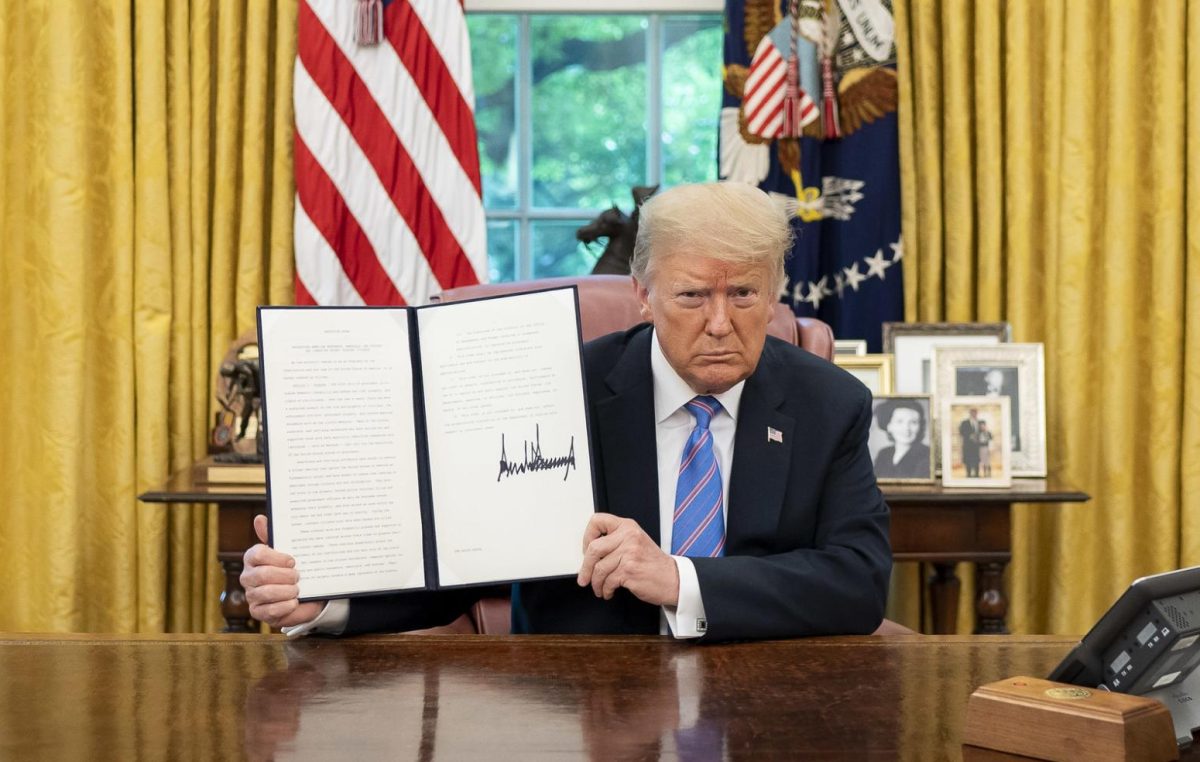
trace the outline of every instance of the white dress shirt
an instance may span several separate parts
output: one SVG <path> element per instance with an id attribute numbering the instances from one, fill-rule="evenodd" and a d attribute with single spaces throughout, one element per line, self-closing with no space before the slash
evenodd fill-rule
<path id="1" fill-rule="evenodd" d="M 651 345 L 651 363 L 655 412 L 660 526 L 660 548 L 670 553 L 679 468 L 686 443 L 696 424 L 695 418 L 684 406 L 698 395 L 678 374 L 665 357 L 655 333 Z M 694 564 L 686 557 L 672 556 L 678 568 L 680 584 L 678 606 L 662 608 L 666 623 L 676 638 L 692 638 L 702 636 L 706 630 L 706 616 Z M 713 395 L 721 404 L 722 409 L 713 416 L 709 426 L 722 483 L 723 523 L 728 517 L 729 478 L 731 471 L 737 412 L 745 382 L 741 381 L 724 393 Z"/>
<path id="2" fill-rule="evenodd" d="M 683 450 L 696 422 L 684 405 L 697 395 L 668 362 L 655 334 L 651 343 L 651 364 L 655 413 L 660 527 L 660 546 L 664 552 L 670 553 L 676 488 Z M 694 565 L 690 559 L 680 556 L 672 556 L 677 566 L 680 584 L 677 607 L 662 606 L 663 634 L 672 634 L 677 638 L 694 638 L 702 636 L 707 628 L 705 610 Z M 727 391 L 713 396 L 721 403 L 721 409 L 712 419 L 709 426 L 722 483 L 723 522 L 727 523 L 729 487 L 738 407 L 745 382 L 743 380 Z M 314 632 L 339 635 L 348 623 L 349 599 L 334 599 L 329 602 L 316 618 L 304 624 L 283 628 L 283 632 L 291 638 Z"/>

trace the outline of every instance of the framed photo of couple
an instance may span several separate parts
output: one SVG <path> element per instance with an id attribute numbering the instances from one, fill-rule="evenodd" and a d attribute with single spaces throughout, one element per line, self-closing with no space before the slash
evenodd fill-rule
<path id="1" fill-rule="evenodd" d="M 1044 371 L 1043 345 L 1039 343 L 1011 343 L 991 346 L 938 346 L 934 348 L 934 396 L 939 399 L 967 395 L 1010 400 L 1009 419 L 1005 427 L 1011 445 L 1012 477 L 1044 477 L 1047 473 Z"/>
<path id="2" fill-rule="evenodd" d="M 869 434 L 868 445 L 878 483 L 916 483 L 929 484 L 934 482 L 934 462 L 933 453 L 936 436 L 932 422 L 931 397 L 927 395 L 876 395 L 872 403 L 873 420 Z"/>
<path id="3" fill-rule="evenodd" d="M 942 482 L 946 487 L 1010 487 L 1013 474 L 1010 429 L 1010 400 L 1006 397 L 966 396 L 943 397 L 941 404 Z"/>

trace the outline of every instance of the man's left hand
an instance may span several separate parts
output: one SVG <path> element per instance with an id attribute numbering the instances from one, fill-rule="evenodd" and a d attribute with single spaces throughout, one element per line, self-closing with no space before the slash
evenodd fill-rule
<path id="1" fill-rule="evenodd" d="M 675 561 L 658 546 L 634 520 L 597 512 L 588 523 L 583 541 L 584 559 L 576 581 L 581 587 L 590 585 L 598 598 L 611 599 L 617 589 L 623 586 L 642 601 L 655 605 L 677 606 L 679 591 L 679 576 Z"/>

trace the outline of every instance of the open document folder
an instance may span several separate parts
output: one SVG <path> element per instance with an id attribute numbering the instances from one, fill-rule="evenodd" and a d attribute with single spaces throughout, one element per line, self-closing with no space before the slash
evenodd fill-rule
<path id="1" fill-rule="evenodd" d="M 576 289 L 572 287 L 413 308 L 261 307 L 258 314 L 272 546 L 296 557 L 301 600 L 485 584 L 574 575 L 582 562 L 582 538 L 595 504 Z"/>

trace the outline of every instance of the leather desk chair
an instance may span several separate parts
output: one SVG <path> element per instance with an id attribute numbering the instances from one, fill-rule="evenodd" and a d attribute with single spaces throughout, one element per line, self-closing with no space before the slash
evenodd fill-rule
<path id="1" fill-rule="evenodd" d="M 432 298 L 433 302 L 447 302 L 573 285 L 578 287 L 582 336 L 584 342 L 615 331 L 622 331 L 642 322 L 639 306 L 629 275 L 586 275 L 542 279 L 534 281 L 484 284 L 449 289 Z M 833 356 L 833 334 L 829 325 L 815 318 L 796 317 L 784 304 L 778 303 L 768 327 L 769 334 L 799 346 L 829 361 Z M 468 614 L 448 625 L 423 631 L 433 633 L 457 633 L 508 634 L 510 630 L 510 601 L 506 598 L 486 598 L 477 603 Z M 875 634 L 912 634 L 912 630 L 885 619 Z"/>
<path id="2" fill-rule="evenodd" d="M 579 289 L 580 314 L 583 341 L 587 341 L 612 332 L 625 330 L 643 321 L 629 275 L 586 275 L 550 278 L 533 281 L 486 284 L 453 288 L 433 297 L 431 301 L 453 301 L 574 285 Z M 833 333 L 829 325 L 815 318 L 796 317 L 784 304 L 775 304 L 775 312 L 768 327 L 769 334 L 799 346 L 824 359 L 831 360 L 833 356 Z"/>

